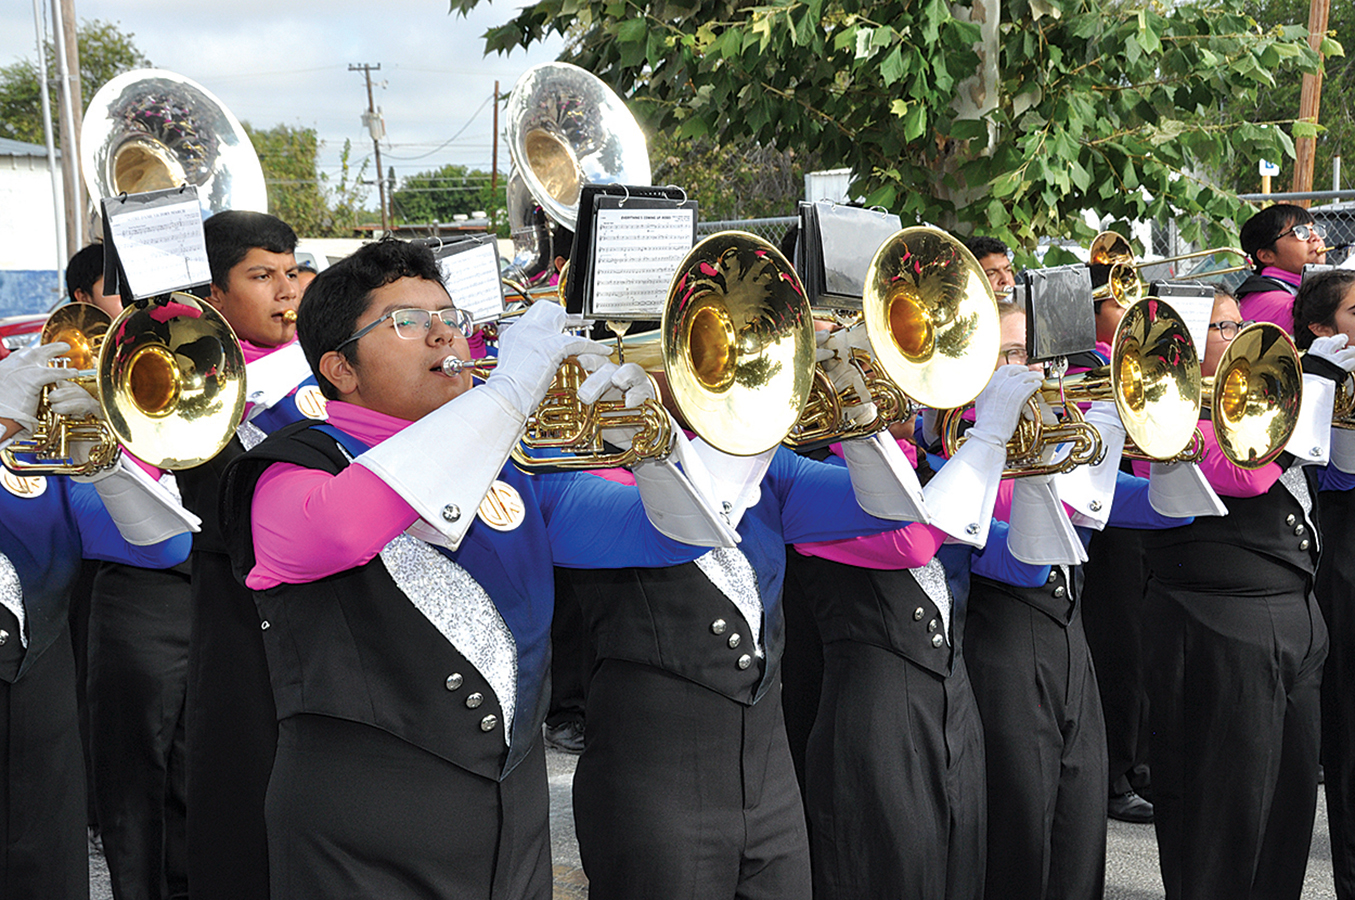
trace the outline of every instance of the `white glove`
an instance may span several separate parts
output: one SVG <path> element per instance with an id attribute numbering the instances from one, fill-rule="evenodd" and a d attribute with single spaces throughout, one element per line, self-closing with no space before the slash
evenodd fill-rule
<path id="1" fill-rule="evenodd" d="M 1302 376 L 1302 394 L 1299 414 L 1285 448 L 1302 465 L 1326 465 L 1329 460 L 1331 438 L 1333 430 L 1331 426 L 1335 400 L 1336 382 L 1325 376 L 1305 371 Z M 1355 353 L 1355 350 L 1348 350 L 1341 353 Z"/>
<path id="2" fill-rule="evenodd" d="M 1085 550 L 1068 517 L 1051 475 L 1018 478 L 1013 485 L 1013 497 L 1008 538 L 1008 547 L 1014 557 L 1023 562 L 1035 565 L 1077 565 L 1087 560 Z"/>
<path id="3" fill-rule="evenodd" d="M 94 484 L 110 516 L 125 539 L 133 545 L 147 545 L 161 542 L 181 533 L 195 532 L 200 529 L 201 520 L 183 507 L 173 495 L 137 465 L 124 456 L 119 458 L 116 465 L 91 476 L 72 476 L 73 480 Z"/>
<path id="4" fill-rule="evenodd" d="M 82 418 L 88 416 L 104 417 L 100 403 L 83 387 L 73 384 L 66 384 L 53 388 L 49 393 L 48 397 L 52 410 L 61 415 Z"/>
<path id="5" fill-rule="evenodd" d="M 754 504 L 759 495 L 758 484 L 771 457 L 771 451 L 758 457 L 746 458 L 729 457 L 710 448 L 713 463 L 723 459 L 735 459 L 744 464 L 739 470 L 746 480 L 739 485 L 738 495 L 732 501 L 721 498 L 732 486 L 714 477 L 706 467 L 698 447 L 704 447 L 703 442 L 689 442 L 680 429 L 676 429 L 672 454 L 665 459 L 639 461 L 632 469 L 647 516 L 658 531 L 671 538 L 694 546 L 735 547 L 740 540 L 735 529 L 745 507 L 742 502 L 749 497 Z"/>
<path id="6" fill-rule="evenodd" d="M 1330 452 L 1330 463 L 1347 474 L 1355 474 L 1355 430 L 1344 428 L 1337 428 L 1333 427 L 1331 431 Z"/>
<path id="7" fill-rule="evenodd" d="M 584 404 L 592 404 L 600 400 L 611 400 L 622 399 L 627 409 L 637 409 L 647 400 L 656 400 L 657 396 L 653 382 L 643 368 L 633 362 L 619 365 L 604 359 L 597 365 L 599 358 L 590 353 L 580 357 L 580 361 L 591 373 L 578 390 L 578 399 Z M 624 449 L 630 448 L 633 438 L 640 429 L 634 425 L 621 428 L 603 429 L 601 438 L 614 446 Z M 674 433 L 680 429 L 673 424 Z"/>
<path id="8" fill-rule="evenodd" d="M 1069 471 L 1053 476 L 1058 496 L 1074 510 L 1070 520 L 1075 524 L 1100 530 L 1107 524 L 1113 500 L 1118 471 L 1125 442 L 1125 431 L 1114 402 L 1096 401 L 1084 415 L 1084 419 L 1096 429 L 1101 438 L 1104 454 L 1100 463 L 1078 466 Z"/>
<path id="9" fill-rule="evenodd" d="M 45 385 L 76 376 L 79 370 L 49 366 L 49 362 L 71 349 L 68 344 L 59 341 L 14 351 L 0 363 L 0 418 L 12 419 L 31 431 L 37 425 L 36 412 L 41 390 Z"/>
<path id="10" fill-rule="evenodd" d="M 1160 515 L 1177 518 L 1212 515 L 1217 516 L 1228 515 L 1227 508 L 1212 488 L 1196 463 L 1165 463 L 1153 462 L 1150 468 L 1148 500 L 1151 507 Z"/>
<path id="11" fill-rule="evenodd" d="M 1342 333 L 1336 335 L 1316 337 L 1306 352 L 1310 355 L 1327 361 L 1347 372 L 1355 371 L 1355 347 L 1347 347 L 1348 337 Z"/>
<path id="12" fill-rule="evenodd" d="M 869 437 L 842 442 L 843 457 L 846 462 L 854 494 L 860 507 L 876 517 L 894 520 L 926 523 L 930 521 L 922 488 L 915 471 L 895 439 L 885 431 Z"/>
<path id="13" fill-rule="evenodd" d="M 1004 446 L 1013 434 L 1028 401 L 1044 381 L 1042 373 L 1014 365 L 998 367 L 975 401 L 976 424 L 966 433 L 968 439 Z"/>
<path id="14" fill-rule="evenodd" d="M 843 414 L 853 426 L 865 426 L 875 421 L 878 415 L 875 404 L 869 400 L 870 395 L 863 375 L 858 367 L 851 362 L 852 343 L 849 330 L 839 330 L 832 332 L 820 331 L 815 333 L 816 345 L 816 361 L 821 364 L 835 391 L 841 396 L 855 395 L 862 401 L 858 404 L 843 407 Z"/>
<path id="15" fill-rule="evenodd" d="M 504 330 L 499 340 L 499 353 L 497 365 L 483 387 L 498 394 L 523 416 L 529 415 L 539 403 L 564 359 L 579 354 L 607 355 L 609 349 L 600 343 L 562 332 L 567 320 L 565 309 L 556 302 L 541 301 L 534 304 L 512 327 Z"/>

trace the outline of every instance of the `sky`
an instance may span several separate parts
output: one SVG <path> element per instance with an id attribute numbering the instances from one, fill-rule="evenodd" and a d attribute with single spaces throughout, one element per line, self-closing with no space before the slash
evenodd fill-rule
<path id="1" fill-rule="evenodd" d="M 372 73 L 375 103 L 384 113 L 386 136 L 381 145 L 383 168 L 394 167 L 397 178 L 455 163 L 489 171 L 492 159 L 493 110 L 490 103 L 496 78 L 505 94 L 528 66 L 555 59 L 564 44 L 559 39 L 505 56 L 484 56 L 484 31 L 512 19 L 521 0 L 484 1 L 467 17 L 449 14 L 447 0 L 194 0 L 170 3 L 163 0 L 75 0 L 76 19 L 114 22 L 156 66 L 192 78 L 213 93 L 240 119 L 261 130 L 280 124 L 314 128 L 322 142 L 320 168 L 335 179 L 345 139 L 353 141 L 353 163 L 372 155 L 372 140 L 360 118 L 368 103 L 363 73 L 347 71 L 350 64 L 380 64 L 380 71 Z M 0 66 L 36 57 L 35 19 L 32 0 L 0 2 Z M 39 0 L 46 31 L 51 31 L 50 0 Z M 499 140 L 499 177 L 508 170 L 507 150 Z"/>

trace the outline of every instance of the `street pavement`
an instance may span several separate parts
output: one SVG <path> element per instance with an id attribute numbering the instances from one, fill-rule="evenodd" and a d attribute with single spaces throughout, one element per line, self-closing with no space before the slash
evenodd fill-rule
<path id="1" fill-rule="evenodd" d="M 1108 831 L 1106 900 L 1160 900 L 1164 895 L 1158 868 L 1156 845 L 1152 826 L 1110 821 Z M 554 900 L 582 900 L 587 897 L 587 883 L 581 867 L 573 826 L 570 792 L 576 757 L 547 748 L 547 762 L 552 804 L 551 823 L 554 870 Z M 1319 789 L 1318 814 L 1302 900 L 1334 900 L 1327 821 L 1324 799 Z M 113 900 L 106 867 L 101 855 L 92 849 L 90 856 L 91 880 L 91 900 Z"/>

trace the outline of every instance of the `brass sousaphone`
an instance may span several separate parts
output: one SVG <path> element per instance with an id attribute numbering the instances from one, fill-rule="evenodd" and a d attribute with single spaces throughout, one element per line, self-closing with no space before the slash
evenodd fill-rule
<path id="1" fill-rule="evenodd" d="M 1243 469 L 1257 469 L 1273 461 L 1284 449 L 1297 423 L 1302 400 L 1302 368 L 1298 354 L 1288 334 L 1272 323 L 1258 322 L 1241 330 L 1229 344 L 1218 364 L 1215 375 L 1204 378 L 1204 393 L 1220 450 L 1232 463 Z"/>
<path id="2" fill-rule="evenodd" d="M 93 199 L 192 185 L 196 186 L 204 217 L 226 209 L 267 211 L 267 195 L 262 169 L 249 137 L 237 119 L 210 91 L 190 79 L 167 70 L 145 69 L 120 74 L 104 84 L 90 101 L 81 127 L 81 162 L 88 192 Z"/>
<path id="3" fill-rule="evenodd" d="M 59 309 L 49 320 L 41 339 L 44 344 L 61 339 L 73 347 L 58 363 L 94 373 L 74 379 L 99 401 L 104 415 L 75 420 L 52 411 L 44 393 L 37 415 L 39 422 L 30 439 L 14 442 L 0 453 L 4 467 L 23 475 L 87 475 L 116 463 L 119 443 L 140 459 L 158 468 L 177 470 L 199 465 L 215 456 L 232 437 L 245 409 L 245 373 L 242 349 L 227 321 L 203 300 L 177 291 L 164 301 L 148 301 L 128 308 L 113 322 L 94 307 L 76 303 Z M 79 455 L 71 452 L 74 443 L 88 444 Z"/>

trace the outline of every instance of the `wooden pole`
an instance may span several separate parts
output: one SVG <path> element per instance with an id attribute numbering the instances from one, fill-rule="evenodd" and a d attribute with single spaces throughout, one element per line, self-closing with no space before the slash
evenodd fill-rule
<path id="1" fill-rule="evenodd" d="M 1312 190 L 1316 138 L 1303 136 L 1295 141 L 1296 162 L 1292 186 L 1292 192 L 1308 192 Z M 1322 72 L 1320 68 L 1316 74 L 1307 74 L 1303 76 L 1299 116 L 1300 121 L 1318 124 L 1322 81 Z M 1310 0 L 1310 14 L 1308 26 L 1310 47 L 1317 52 L 1327 29 L 1330 0 Z M 1296 201 L 1306 208 L 1311 201 Z"/>

